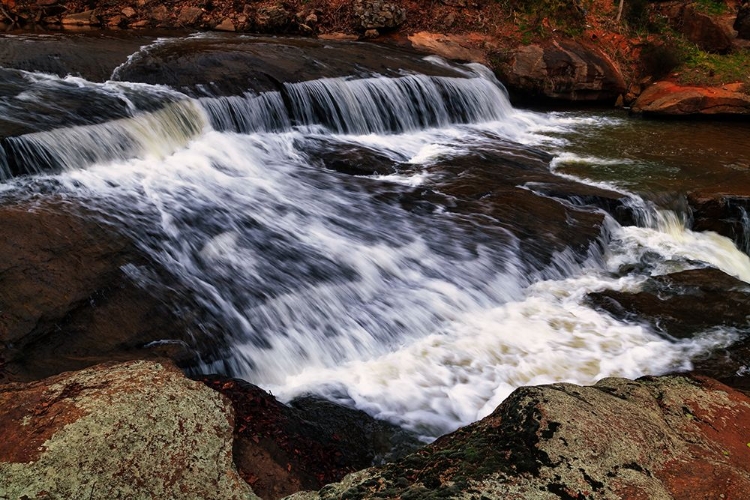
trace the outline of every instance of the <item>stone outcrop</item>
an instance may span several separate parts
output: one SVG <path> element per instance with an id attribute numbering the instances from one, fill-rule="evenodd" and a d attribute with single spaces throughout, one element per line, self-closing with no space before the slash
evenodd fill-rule
<path id="1" fill-rule="evenodd" d="M 681 86 L 669 81 L 661 81 L 654 84 L 644 90 L 632 106 L 631 112 L 654 116 L 694 116 L 698 115 L 717 116 L 729 116 L 750 115 L 750 95 L 743 92 L 741 84 L 726 85 L 722 87 L 703 87 Z"/>
<path id="2" fill-rule="evenodd" d="M 735 184 L 732 188 L 726 191 L 715 192 L 709 189 L 696 190 L 688 194 L 688 201 L 692 214 L 692 229 L 696 231 L 712 231 L 732 239 L 738 247 L 746 253 L 750 254 L 750 189 L 743 189 L 741 184 Z"/>
<path id="3" fill-rule="evenodd" d="M 232 407 L 227 399 L 200 383 L 188 380 L 173 366 L 151 362 L 132 362 L 118 365 L 102 365 L 28 384 L 7 384 L 0 387 L 0 498 L 85 498 L 98 499 L 127 498 L 177 499 L 184 498 L 257 499 L 248 485 L 240 478 L 232 462 Z"/>
<path id="4" fill-rule="evenodd" d="M 679 28 L 688 40 L 696 44 L 702 49 L 708 52 L 719 53 L 725 53 L 731 49 L 733 36 L 729 22 L 725 22 L 723 18 L 719 16 L 712 16 L 702 11 L 698 5 L 693 3 L 686 6 L 683 12 Z"/>
<path id="5" fill-rule="evenodd" d="M 280 403 L 272 396 L 258 387 L 243 381 L 214 375 L 196 378 L 230 399 L 235 410 L 234 459 L 240 474 L 253 488 L 265 500 L 277 499 L 300 490 L 321 488 L 325 484 L 339 480 L 348 473 L 397 458 L 421 446 L 414 436 L 391 424 L 376 420 L 361 411 L 347 408 L 320 398 L 309 396 L 296 399 L 288 406 Z"/>
<path id="6" fill-rule="evenodd" d="M 750 451 L 747 434 L 750 423 L 750 398 L 710 379 L 674 376 L 633 381 L 611 378 L 603 380 L 591 387 L 559 384 L 518 389 L 488 417 L 439 439 L 433 444 L 395 463 L 358 472 L 315 493 L 307 492 L 292 495 L 291 500 L 350 498 L 455 498 L 552 499 L 597 498 L 601 499 L 740 498 L 750 489 Z"/>
<path id="7" fill-rule="evenodd" d="M 626 90 L 625 80 L 618 68 L 603 52 L 593 45 L 569 39 L 559 39 L 543 43 L 520 46 L 510 50 L 491 54 L 490 59 L 493 68 L 510 91 L 529 96 L 538 96 L 575 101 L 613 101 Z"/>
<path id="8" fill-rule="evenodd" d="M 395 29 L 406 21 L 406 10 L 396 3 L 379 0 L 355 0 L 354 5 L 354 13 L 358 20 L 358 27 L 363 30 L 384 29 Z"/>

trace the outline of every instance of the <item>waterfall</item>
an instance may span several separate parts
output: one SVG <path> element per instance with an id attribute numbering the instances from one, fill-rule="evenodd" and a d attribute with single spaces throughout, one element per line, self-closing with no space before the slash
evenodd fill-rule
<path id="1" fill-rule="evenodd" d="M 210 116 L 212 125 L 216 130 L 246 133 L 279 131 L 288 130 L 292 125 L 305 126 L 321 125 L 334 133 L 359 135 L 400 133 L 454 124 L 490 122 L 508 119 L 512 109 L 502 88 L 495 82 L 484 77 L 464 78 L 432 77 L 421 75 L 411 75 L 398 78 L 379 77 L 360 79 L 328 78 L 298 83 L 286 83 L 281 91 L 222 98 L 202 98 L 200 102 Z"/>
<path id="2" fill-rule="evenodd" d="M 133 158 L 141 158 L 148 155 L 163 157 L 186 145 L 190 140 L 200 134 L 207 125 L 207 119 L 202 109 L 194 101 L 186 100 L 167 104 L 159 111 L 137 114 L 130 118 L 124 118 L 102 124 L 77 126 L 7 138 L 3 142 L 4 153 L 0 162 L 5 161 L 5 165 L 0 172 L 3 180 L 16 175 L 39 174 L 43 172 L 77 169 L 93 164 Z M 10 156 L 10 162 L 5 159 L 5 155 Z"/>

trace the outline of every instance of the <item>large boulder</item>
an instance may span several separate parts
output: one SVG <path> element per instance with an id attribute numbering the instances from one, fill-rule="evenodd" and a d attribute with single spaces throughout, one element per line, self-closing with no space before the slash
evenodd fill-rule
<path id="1" fill-rule="evenodd" d="M 493 68 L 502 82 L 513 92 L 528 96 L 538 96 L 575 101 L 613 101 L 626 90 L 624 79 L 618 67 L 598 48 L 591 44 L 575 40 L 561 39 L 548 41 L 540 44 L 524 45 L 503 53 L 497 52 L 490 57 Z"/>
<path id="2" fill-rule="evenodd" d="M 202 384 L 187 379 L 173 366 L 150 362 L 132 362 L 116 365 L 102 365 L 28 384 L 7 384 L 0 387 L 0 498 L 84 498 L 108 500 L 114 498 L 188 499 L 194 498 L 235 499 L 257 499 L 251 489 L 239 476 L 232 462 L 232 407 L 228 400 Z"/>
<path id="3" fill-rule="evenodd" d="M 721 116 L 729 116 L 750 115 L 750 95 L 741 91 L 742 86 L 738 84 L 719 87 L 701 87 L 683 86 L 667 81 L 662 81 L 653 84 L 641 93 L 633 105 L 631 111 L 645 115 L 658 116 L 694 116 L 698 115 Z"/>
<path id="4" fill-rule="evenodd" d="M 743 498 L 750 487 L 750 454 L 747 431 L 750 426 L 750 398 L 711 379 L 673 376 L 632 380 L 608 378 L 590 387 L 561 384 L 519 388 L 488 417 L 439 439 L 433 444 L 394 463 L 348 475 L 342 482 L 330 485 L 315 493 L 308 492 L 292 495 L 289 500 L 349 498 L 457 498 L 550 499 L 599 498 L 604 499 Z"/>
<path id="5" fill-rule="evenodd" d="M 697 4 L 693 3 L 686 6 L 684 9 L 681 22 L 678 26 L 687 39 L 696 44 L 702 49 L 709 52 L 720 53 L 725 53 L 731 49 L 733 36 L 730 25 L 730 22 L 726 22 L 722 16 L 713 16 L 701 10 L 701 7 Z"/>

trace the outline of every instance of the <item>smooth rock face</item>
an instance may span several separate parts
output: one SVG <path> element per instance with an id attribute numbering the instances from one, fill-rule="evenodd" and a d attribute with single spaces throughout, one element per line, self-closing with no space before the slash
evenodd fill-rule
<path id="1" fill-rule="evenodd" d="M 151 362 L 132 362 L 116 365 L 100 365 L 80 372 L 68 373 L 29 384 L 6 384 L 0 388 L 0 498 L 88 498 L 95 499 L 132 498 L 173 499 L 183 498 L 250 499 L 257 498 L 238 474 L 232 463 L 232 405 L 219 394 L 199 383 L 188 380 L 175 367 Z"/>
<path id="2" fill-rule="evenodd" d="M 703 115 L 719 116 L 744 115 L 750 114 L 750 95 L 743 93 L 737 85 L 728 85 L 720 88 L 714 87 L 696 87 L 680 86 L 671 82 L 663 81 L 654 84 L 646 89 L 637 99 L 632 108 L 632 112 L 656 116 L 680 116 Z"/>
<path id="3" fill-rule="evenodd" d="M 571 40 L 553 40 L 540 45 L 530 45 L 518 47 L 507 53 L 497 53 L 490 57 L 494 69 L 498 74 L 500 80 L 512 91 L 531 96 L 539 96 L 576 101 L 613 101 L 627 89 L 623 77 L 619 70 L 604 53 L 594 46 Z"/>
<path id="4" fill-rule="evenodd" d="M 395 463 L 349 475 L 340 483 L 329 485 L 316 493 L 304 492 L 289 497 L 295 500 L 346 498 L 430 498 L 565 499 L 584 498 L 613 499 L 732 498 L 743 498 L 750 487 L 750 450 L 747 430 L 750 426 L 750 398 L 710 379 L 674 376 L 631 380 L 608 378 L 589 388 L 566 384 L 519 388 L 488 417 L 439 439 L 433 444 Z"/>

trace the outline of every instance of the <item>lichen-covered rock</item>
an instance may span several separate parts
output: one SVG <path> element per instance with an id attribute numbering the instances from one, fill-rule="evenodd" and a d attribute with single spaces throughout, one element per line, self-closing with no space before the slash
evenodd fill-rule
<path id="1" fill-rule="evenodd" d="M 355 16 L 359 19 L 359 28 L 363 30 L 384 29 L 395 29 L 406 21 L 406 10 L 397 4 L 380 0 L 355 0 L 354 7 Z"/>
<path id="2" fill-rule="evenodd" d="M 614 103 L 615 99 L 626 90 L 624 79 L 619 69 L 603 52 L 593 45 L 574 40 L 560 39 L 537 44 L 520 46 L 509 51 L 493 53 L 490 58 L 491 63 L 499 78 L 510 90 L 516 93 L 529 96 L 539 96 L 576 101 L 610 101 Z"/>
<path id="3" fill-rule="evenodd" d="M 270 33 L 282 30 L 284 28 L 291 22 L 293 15 L 281 4 L 260 7 L 257 12 L 255 19 L 255 24 L 258 31 L 266 33 Z"/>
<path id="4" fill-rule="evenodd" d="M 641 94 L 632 106 L 632 112 L 655 116 L 683 116 L 700 115 L 723 116 L 750 115 L 750 95 L 741 91 L 741 85 L 737 84 L 720 87 L 700 87 L 682 86 L 666 81 L 661 81 L 650 86 Z"/>
<path id="5" fill-rule="evenodd" d="M 101 365 L 78 372 L 71 372 L 29 384 L 8 384 L 0 387 L 0 498 L 84 498 L 99 499 L 126 498 L 174 499 L 182 498 L 249 499 L 257 498 L 237 473 L 232 462 L 232 405 L 218 393 L 185 377 L 173 366 L 150 362 L 131 362 L 117 365 Z"/>
<path id="6" fill-rule="evenodd" d="M 441 438 L 433 444 L 395 463 L 350 474 L 340 483 L 329 485 L 316 493 L 304 492 L 288 497 L 294 500 L 349 498 L 446 498 L 535 499 L 586 498 L 611 499 L 743 498 L 750 487 L 750 450 L 747 430 L 750 426 L 750 398 L 710 379 L 673 376 L 632 380 L 608 378 L 590 387 L 562 384 L 520 388 L 485 419 Z"/>

